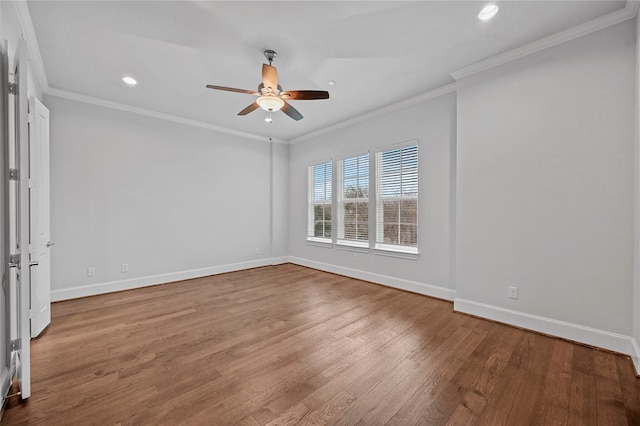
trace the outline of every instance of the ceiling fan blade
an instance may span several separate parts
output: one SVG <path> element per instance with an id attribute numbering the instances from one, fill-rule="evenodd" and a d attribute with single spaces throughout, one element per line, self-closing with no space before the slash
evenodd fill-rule
<path id="1" fill-rule="evenodd" d="M 259 92 L 242 89 L 228 87 L 212 85 L 208 85 L 205 87 L 212 89 L 227 91 L 241 93 L 247 94 L 258 95 L 258 93 Z"/>
<path id="2" fill-rule="evenodd" d="M 277 69 L 271 65 L 263 64 L 262 71 L 262 76 L 263 84 L 265 88 L 270 88 L 275 92 L 278 88 L 278 78 Z"/>
<path id="3" fill-rule="evenodd" d="M 303 117 L 299 111 L 295 109 L 295 108 L 285 101 L 284 105 L 281 109 L 285 114 L 297 121 L 301 120 Z"/>
<path id="4" fill-rule="evenodd" d="M 246 115 L 255 110 L 260 107 L 259 106 L 257 103 L 258 102 L 254 102 L 238 113 L 238 115 L 242 116 Z"/>
<path id="5" fill-rule="evenodd" d="M 328 99 L 330 94 L 326 91 L 306 90 L 294 90 L 292 91 L 287 91 L 282 93 L 282 98 L 289 100 L 305 100 Z"/>

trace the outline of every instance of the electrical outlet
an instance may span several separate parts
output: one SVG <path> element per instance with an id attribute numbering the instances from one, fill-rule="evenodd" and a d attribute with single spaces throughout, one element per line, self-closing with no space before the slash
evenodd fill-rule
<path id="1" fill-rule="evenodd" d="M 256 248 L 255 250 L 255 254 L 258 255 L 260 255 L 261 250 L 259 249 L 261 248 Z"/>
<path id="2" fill-rule="evenodd" d="M 518 299 L 518 287 L 512 286 L 508 286 L 508 297 L 512 299 Z"/>
<path id="3" fill-rule="evenodd" d="M 96 268 L 94 267 L 91 267 L 87 268 L 87 276 L 90 277 L 95 277 L 96 273 Z"/>
<path id="4" fill-rule="evenodd" d="M 124 263 L 122 264 L 121 265 L 121 273 L 127 273 L 129 270 L 128 264 Z"/>

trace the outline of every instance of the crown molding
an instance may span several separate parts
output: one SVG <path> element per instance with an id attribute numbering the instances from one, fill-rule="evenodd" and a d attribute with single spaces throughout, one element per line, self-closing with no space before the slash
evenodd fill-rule
<path id="1" fill-rule="evenodd" d="M 48 96 L 52 96 L 108 108 L 174 122 L 189 126 L 196 127 L 245 138 L 262 142 L 268 142 L 268 138 L 263 136 L 231 129 L 213 124 L 155 111 L 123 104 L 59 89 L 49 87 L 44 93 Z M 282 144 L 288 144 L 287 140 L 273 138 L 271 142 Z"/>
<path id="2" fill-rule="evenodd" d="M 446 94 L 451 93 L 456 91 L 456 83 L 451 83 L 441 87 L 387 106 L 346 120 L 319 130 L 310 133 L 290 140 L 290 144 L 293 144 L 314 138 L 321 135 L 328 133 L 366 121 L 376 117 L 388 114 Z"/>
<path id="3" fill-rule="evenodd" d="M 450 74 L 456 81 L 480 72 L 485 71 L 515 60 L 561 44 L 631 19 L 635 18 L 638 10 L 638 1 L 634 1 L 628 0 L 625 7 L 587 22 L 527 44 L 455 71 Z"/>
<path id="4" fill-rule="evenodd" d="M 28 53 L 31 60 L 36 78 L 43 92 L 47 90 L 49 86 L 41 54 L 34 27 L 26 1 L 13 1 L 13 3 L 19 24 L 22 31 L 22 35 L 26 42 Z"/>

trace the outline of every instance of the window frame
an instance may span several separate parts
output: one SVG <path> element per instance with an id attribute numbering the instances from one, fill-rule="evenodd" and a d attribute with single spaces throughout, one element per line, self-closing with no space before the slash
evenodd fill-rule
<path id="1" fill-rule="evenodd" d="M 373 158 L 374 168 L 373 172 L 375 176 L 375 187 L 369 191 L 373 193 L 374 199 L 373 203 L 370 202 L 374 210 L 373 215 L 374 228 L 373 239 L 370 231 L 370 240 L 373 246 L 373 251 L 375 254 L 412 259 L 417 259 L 420 253 L 419 248 L 420 241 L 419 236 L 419 211 L 420 153 L 419 140 L 414 139 L 400 143 L 377 148 L 374 152 Z M 382 191 L 382 171 L 380 166 L 382 154 L 389 151 L 399 150 L 414 146 L 416 147 L 416 183 L 417 187 L 415 196 L 406 196 L 384 197 L 381 195 Z M 384 233 L 384 218 L 381 213 L 383 210 L 382 201 L 390 198 L 394 198 L 400 201 L 408 199 L 415 200 L 416 206 L 416 216 L 415 220 L 416 234 L 416 245 L 389 244 L 381 241 L 380 235 Z"/>
<path id="2" fill-rule="evenodd" d="M 335 197 L 336 211 L 335 217 L 336 223 L 335 243 L 338 248 L 360 252 L 369 252 L 371 245 L 371 205 L 372 201 L 371 168 L 371 154 L 369 150 L 355 154 L 341 156 L 336 159 L 336 171 L 335 175 L 336 185 Z M 344 227 L 345 223 L 344 216 L 344 207 L 345 203 L 344 190 L 344 164 L 345 160 L 356 159 L 360 168 L 359 159 L 366 156 L 367 171 L 366 175 L 368 192 L 366 198 L 348 198 L 349 202 L 361 202 L 361 200 L 365 200 L 367 204 L 367 241 L 345 238 L 344 235 Z M 358 172 L 357 179 L 361 176 Z"/>
<path id="3" fill-rule="evenodd" d="M 333 227 L 334 193 L 334 165 L 331 158 L 313 162 L 307 166 L 307 233 L 306 240 L 308 244 L 324 247 L 331 247 L 333 243 L 334 233 Z M 330 221 L 331 237 L 318 237 L 314 235 L 315 231 L 315 208 L 316 204 L 328 204 L 331 217 Z M 325 189 L 327 184 L 327 174 L 326 170 L 327 164 L 331 167 L 330 186 L 329 186 L 331 193 L 329 198 L 326 198 L 326 188 L 325 191 L 325 197 L 321 200 L 316 200 L 314 196 L 315 184 L 315 167 L 324 165 L 325 169 L 324 174 Z"/>

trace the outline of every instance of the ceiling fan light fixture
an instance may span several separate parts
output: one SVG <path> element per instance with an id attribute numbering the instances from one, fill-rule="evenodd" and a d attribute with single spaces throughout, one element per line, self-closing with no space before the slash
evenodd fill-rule
<path id="1" fill-rule="evenodd" d="M 285 102 L 281 99 L 277 97 L 273 96 L 260 96 L 256 101 L 259 106 L 263 109 L 267 111 L 278 111 L 284 106 Z"/>

